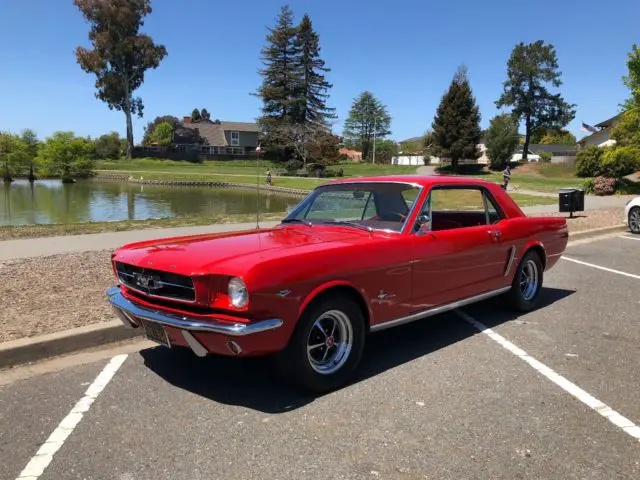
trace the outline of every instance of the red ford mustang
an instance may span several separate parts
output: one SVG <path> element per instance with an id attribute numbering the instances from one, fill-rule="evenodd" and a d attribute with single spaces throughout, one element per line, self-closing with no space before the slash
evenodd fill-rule
<path id="1" fill-rule="evenodd" d="M 497 183 L 456 177 L 390 176 L 338 180 L 319 187 L 296 206 L 276 228 L 171 238 L 124 245 L 112 254 L 113 269 L 119 283 L 106 294 L 125 325 L 143 329 L 147 337 L 165 346 L 190 348 L 198 357 L 213 354 L 248 356 L 276 353 L 283 371 L 300 384 L 317 391 L 329 391 L 347 383 L 359 363 L 368 333 L 400 325 L 502 294 L 522 312 L 535 308 L 543 281 L 543 272 L 555 265 L 569 242 L 566 221 L 563 217 L 527 217 Z"/>

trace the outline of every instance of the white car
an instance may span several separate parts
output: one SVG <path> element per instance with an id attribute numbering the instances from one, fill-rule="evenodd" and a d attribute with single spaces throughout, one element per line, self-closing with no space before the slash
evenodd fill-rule
<path id="1" fill-rule="evenodd" d="M 625 223 L 629 228 L 632 233 L 636 234 L 640 234 L 640 196 L 636 197 L 628 202 L 625 207 L 624 219 Z"/>

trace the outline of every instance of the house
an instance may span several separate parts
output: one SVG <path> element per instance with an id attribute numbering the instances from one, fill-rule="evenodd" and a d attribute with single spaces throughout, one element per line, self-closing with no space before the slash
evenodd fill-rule
<path id="1" fill-rule="evenodd" d="M 346 148 L 340 148 L 339 151 L 339 155 L 343 155 L 347 156 L 350 160 L 355 162 L 357 161 L 361 161 L 362 159 L 362 152 L 360 152 Z"/>
<path id="2" fill-rule="evenodd" d="M 217 159 L 222 158 L 255 156 L 256 148 L 259 141 L 260 127 L 257 123 L 217 121 L 205 120 L 192 121 L 190 117 L 184 117 L 183 121 L 175 129 L 172 142 L 175 150 L 182 153 L 192 153 L 197 152 L 198 157 L 206 159 Z"/>
<path id="3" fill-rule="evenodd" d="M 578 141 L 580 148 L 583 148 L 590 145 L 595 145 L 599 147 L 603 147 L 615 144 L 615 140 L 611 139 L 610 136 L 612 128 L 622 120 L 623 112 L 594 126 L 592 126 L 582 123 L 583 129 L 584 130 L 592 133 L 584 137 Z"/>

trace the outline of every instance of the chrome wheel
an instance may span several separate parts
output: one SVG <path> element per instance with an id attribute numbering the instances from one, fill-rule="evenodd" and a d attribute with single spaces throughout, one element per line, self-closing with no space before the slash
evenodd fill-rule
<path id="1" fill-rule="evenodd" d="M 629 214 L 628 222 L 630 230 L 634 233 L 640 233 L 640 208 L 634 207 Z"/>
<path id="2" fill-rule="evenodd" d="M 525 301 L 531 300 L 535 295 L 538 289 L 539 279 L 538 268 L 535 261 L 530 259 L 524 265 L 521 272 L 520 281 L 520 287 L 522 295 Z"/>
<path id="3" fill-rule="evenodd" d="M 309 333 L 307 341 L 307 355 L 310 366 L 317 372 L 324 375 L 332 374 L 341 368 L 346 362 L 352 349 L 354 338 L 351 322 L 346 314 L 337 310 L 331 310 L 322 314 L 314 323 Z"/>

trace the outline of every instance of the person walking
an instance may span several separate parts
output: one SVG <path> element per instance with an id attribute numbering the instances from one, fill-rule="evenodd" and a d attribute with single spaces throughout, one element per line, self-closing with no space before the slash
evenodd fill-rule
<path id="1" fill-rule="evenodd" d="M 509 165 L 507 165 L 505 169 L 503 171 L 503 183 L 502 187 L 506 192 L 508 184 L 510 180 L 511 173 Z"/>

